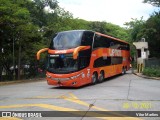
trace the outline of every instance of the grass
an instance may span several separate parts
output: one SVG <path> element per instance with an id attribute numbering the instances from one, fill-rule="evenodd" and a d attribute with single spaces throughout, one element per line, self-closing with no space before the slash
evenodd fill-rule
<path id="1" fill-rule="evenodd" d="M 152 77 L 160 77 L 160 67 L 156 67 L 150 68 L 152 67 L 146 67 L 148 68 L 144 68 L 143 73 L 145 75 Z"/>

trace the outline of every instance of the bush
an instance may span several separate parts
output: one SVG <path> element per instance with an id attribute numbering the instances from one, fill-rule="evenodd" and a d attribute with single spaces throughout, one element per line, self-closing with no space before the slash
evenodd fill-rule
<path id="1" fill-rule="evenodd" d="M 145 75 L 152 77 L 160 77 L 160 67 L 153 68 L 147 67 L 148 68 L 144 68 L 143 73 Z"/>

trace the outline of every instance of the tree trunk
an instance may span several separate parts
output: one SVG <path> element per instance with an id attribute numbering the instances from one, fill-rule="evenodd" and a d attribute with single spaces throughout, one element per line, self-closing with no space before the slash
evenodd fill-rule
<path id="1" fill-rule="evenodd" d="M 3 70 L 2 64 L 2 60 L 3 62 L 2 57 L 3 51 L 1 51 L 2 49 L 0 46 L 0 59 L 1 57 L 0 64 L 0 81 L 2 81 L 2 68 Z M 0 42 L 0 44 L 1 44 L 1 43 Z"/>
<path id="2" fill-rule="evenodd" d="M 1 64 L 0 65 L 0 81 L 2 81 L 2 72 L 3 68 Z"/>
<path id="3" fill-rule="evenodd" d="M 21 43 L 19 44 L 18 57 L 18 80 L 20 80 L 21 70 Z"/>

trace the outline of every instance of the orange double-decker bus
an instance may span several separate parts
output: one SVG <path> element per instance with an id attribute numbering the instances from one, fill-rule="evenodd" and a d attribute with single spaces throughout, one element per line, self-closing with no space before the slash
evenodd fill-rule
<path id="1" fill-rule="evenodd" d="M 88 84 L 95 84 L 99 82 L 101 82 L 106 78 L 119 74 L 125 74 L 128 69 L 129 69 L 130 65 L 130 48 L 128 43 L 122 40 L 106 35 L 97 32 L 85 30 L 72 30 L 70 31 L 66 31 L 57 33 L 53 38 L 49 47 L 38 51 L 37 55 L 37 59 L 40 59 L 40 53 L 46 51 L 48 52 L 47 57 L 47 67 L 46 78 L 49 85 L 60 86 L 75 87 L 79 87 Z"/>

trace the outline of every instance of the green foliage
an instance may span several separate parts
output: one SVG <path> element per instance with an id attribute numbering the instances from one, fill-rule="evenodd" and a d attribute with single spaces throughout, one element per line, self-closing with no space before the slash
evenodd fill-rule
<path id="1" fill-rule="evenodd" d="M 132 42 L 137 41 L 138 41 L 142 38 L 140 37 L 143 37 L 142 30 L 143 32 L 145 21 L 144 22 L 143 18 L 142 16 L 140 20 L 136 19 L 133 19 L 132 17 L 132 21 L 128 22 L 127 22 L 123 25 L 126 25 L 130 35 L 130 39 Z"/>
<path id="2" fill-rule="evenodd" d="M 128 27 L 127 28 L 123 28 L 117 25 L 103 21 L 102 22 L 98 21 L 88 21 L 81 19 L 77 18 L 73 18 L 73 15 L 69 12 L 60 7 L 57 0 L 0 0 L 0 34 L 1 38 L 0 43 L 0 81 L 2 77 L 2 68 L 6 70 L 8 75 L 10 75 L 8 79 L 13 75 L 13 71 L 10 70 L 10 67 L 13 66 L 13 45 L 15 54 L 14 58 L 15 60 L 15 65 L 19 65 L 19 67 L 28 64 L 32 66 L 29 71 L 34 75 L 37 74 L 37 64 L 35 58 L 36 53 L 40 48 L 48 47 L 52 38 L 54 34 L 60 31 L 79 29 L 93 30 L 94 31 L 99 32 L 110 35 L 114 37 L 119 38 L 128 42 L 132 44 L 132 42 L 137 41 L 144 37 L 149 44 L 149 49 L 152 57 L 160 57 L 159 50 L 160 52 L 160 12 L 156 12 L 146 21 L 144 21 L 142 16 L 140 20 L 136 19 L 131 19 L 133 20 L 124 24 Z M 145 3 L 149 3 L 155 6 L 160 6 L 159 0 L 144 0 Z M 41 61 L 40 63 L 43 67 L 44 62 Z M 43 55 L 41 59 L 45 59 L 45 55 Z M 135 51 L 132 51 L 131 54 L 135 54 Z M 46 7 L 50 9 L 46 10 Z"/>
<path id="3" fill-rule="evenodd" d="M 142 2 L 152 4 L 153 6 L 160 7 L 160 0 L 145 0 Z"/>
<path id="4" fill-rule="evenodd" d="M 158 68 L 151 68 L 147 67 L 149 68 L 144 68 L 143 73 L 145 75 L 152 77 L 160 77 L 160 68 L 156 67 Z"/>
<path id="5" fill-rule="evenodd" d="M 104 22 L 100 22 L 96 21 L 97 22 L 90 22 L 89 27 L 91 30 L 99 32 L 105 34 L 107 34 L 114 37 L 127 41 L 129 40 L 129 36 L 126 29 L 123 28 L 117 25 L 115 25 L 111 23 Z"/>
<path id="6" fill-rule="evenodd" d="M 79 29 L 91 30 L 99 32 L 106 34 L 125 40 L 129 40 L 129 37 L 126 29 L 125 29 L 113 24 L 105 22 L 93 22 L 80 19 L 76 18 L 73 18 L 72 14 L 59 6 L 57 0 L 0 0 L 0 34 L 1 38 L 0 43 L 0 50 L 4 49 L 3 52 L 0 52 L 0 81 L 2 77 L 2 68 L 6 70 L 8 75 L 13 76 L 13 70 L 9 70 L 13 65 L 13 58 L 15 61 L 15 65 L 18 65 L 19 72 L 21 70 L 23 65 L 27 64 L 31 65 L 29 72 L 33 74 L 33 77 L 37 72 L 37 64 L 35 58 L 36 53 L 38 50 L 49 46 L 51 40 L 54 34 L 60 31 Z M 45 54 L 40 58 L 45 59 Z M 46 11 L 46 7 L 50 9 Z M 14 55 L 13 57 L 13 47 L 14 49 Z M 40 64 L 45 63 L 41 61 Z M 12 77 L 8 77 L 9 80 Z M 16 74 L 17 77 L 17 71 Z"/>
<path id="7" fill-rule="evenodd" d="M 160 58 L 160 53 L 159 55 L 160 48 L 159 43 L 160 45 L 160 11 L 158 12 L 156 12 L 152 15 L 150 17 L 146 22 L 145 26 L 145 30 L 143 32 L 145 36 L 146 37 L 149 44 L 149 49 L 151 52 L 151 57 L 156 57 Z M 160 7 L 160 0 L 145 0 L 142 2 L 147 3 L 148 3 L 154 6 L 159 7 Z"/>
<path id="8" fill-rule="evenodd" d="M 111 23 L 106 23 L 105 27 L 107 31 L 105 34 L 107 34 L 120 39 L 124 40 L 129 42 L 129 36 L 126 29 L 123 28 L 117 25 L 115 25 Z"/>
<path id="9" fill-rule="evenodd" d="M 13 58 L 15 59 L 15 65 L 18 65 L 19 72 L 21 68 L 20 67 L 22 63 L 24 64 L 28 63 L 26 61 L 27 56 L 26 58 L 26 52 L 31 50 L 27 48 L 34 42 L 34 38 L 36 38 L 41 35 L 38 35 L 37 36 L 39 27 L 35 25 L 32 23 L 32 19 L 29 11 L 26 5 L 26 3 L 30 4 L 30 1 L 21 0 L 21 1 L 2 0 L 1 2 L 0 0 L 0 11 L 2 11 L 2 13 L 0 17 L 0 34 L 1 38 L 2 38 L 0 42 L 1 45 L 0 48 L 1 51 L 3 47 L 3 53 L 1 56 L 1 63 L 0 68 L 3 68 L 8 72 L 5 74 L 12 75 L 13 71 L 10 70 L 10 67 L 13 66 Z M 13 56 L 13 46 L 14 48 L 14 53 L 15 55 Z M 33 57 L 31 58 L 29 58 L 29 60 L 34 59 Z M 1 76 L 2 71 L 0 71 L 1 73 L 0 72 Z"/>
<path id="10" fill-rule="evenodd" d="M 96 21 L 95 22 L 91 22 L 89 26 L 91 29 L 92 30 L 103 33 L 106 33 L 106 28 L 105 30 L 106 22 L 102 22 Z"/>
<path id="11" fill-rule="evenodd" d="M 146 22 L 145 26 L 145 30 L 143 32 L 149 44 L 149 49 L 151 52 L 151 57 L 156 57 L 160 58 L 160 53 L 159 55 L 160 48 L 159 43 L 160 45 L 160 12 L 155 12 Z"/>
<path id="12" fill-rule="evenodd" d="M 132 42 L 141 40 L 141 38 L 145 38 L 149 45 L 150 57 L 156 57 L 160 58 L 160 53 L 159 55 L 160 48 L 159 43 L 160 45 L 160 12 L 154 12 L 147 21 L 144 21 L 141 17 L 141 20 L 134 19 L 131 21 L 125 24 L 128 28 L 130 34 L 131 40 Z"/>

